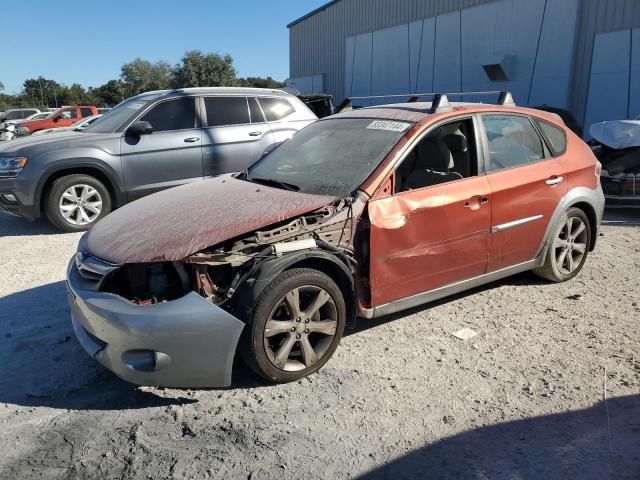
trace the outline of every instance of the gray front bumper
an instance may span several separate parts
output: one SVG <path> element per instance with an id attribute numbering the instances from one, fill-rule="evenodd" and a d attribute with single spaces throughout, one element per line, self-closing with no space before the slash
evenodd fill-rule
<path id="1" fill-rule="evenodd" d="M 95 291 L 95 283 L 80 276 L 73 259 L 67 270 L 67 293 L 74 330 L 79 341 L 87 353 L 122 379 L 136 384 L 172 387 L 221 387 L 231 385 L 232 367 L 237 345 L 244 323 L 220 308 L 208 302 L 194 291 L 181 298 L 164 303 L 142 306 L 134 304 L 114 294 Z"/>

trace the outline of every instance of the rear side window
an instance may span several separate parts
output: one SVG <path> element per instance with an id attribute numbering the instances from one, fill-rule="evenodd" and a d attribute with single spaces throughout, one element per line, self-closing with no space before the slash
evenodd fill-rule
<path id="1" fill-rule="evenodd" d="M 276 121 L 282 119 L 291 114 L 295 111 L 291 105 L 285 99 L 271 98 L 259 98 L 259 101 L 268 121 Z"/>
<path id="2" fill-rule="evenodd" d="M 207 120 L 208 127 L 238 125 L 250 123 L 248 106 L 246 97 L 204 97 Z"/>
<path id="3" fill-rule="evenodd" d="M 528 164 L 545 158 L 542 140 L 527 117 L 510 115 L 484 115 L 482 119 L 488 140 L 490 155 L 490 162 L 489 171 L 501 170 Z"/>
<path id="4" fill-rule="evenodd" d="M 152 125 L 155 132 L 190 129 L 195 128 L 195 101 L 194 97 L 187 97 L 163 102 L 155 106 L 139 120 L 146 121 Z"/>
<path id="5" fill-rule="evenodd" d="M 83 118 L 94 115 L 92 109 L 88 108 L 81 108 L 81 114 L 82 118 Z"/>
<path id="6" fill-rule="evenodd" d="M 545 137 L 548 143 L 550 149 L 553 156 L 559 156 L 565 154 L 567 147 L 567 137 L 564 130 L 548 122 L 536 118 L 535 121 Z"/>
<path id="7" fill-rule="evenodd" d="M 248 98 L 251 118 L 251 123 L 262 123 L 265 121 L 261 110 L 257 102 L 257 99 L 253 97 Z"/>

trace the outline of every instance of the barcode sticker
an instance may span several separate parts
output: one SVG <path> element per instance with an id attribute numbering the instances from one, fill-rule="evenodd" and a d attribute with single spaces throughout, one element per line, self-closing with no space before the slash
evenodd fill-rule
<path id="1" fill-rule="evenodd" d="M 375 120 L 365 128 L 369 129 L 373 129 L 390 131 L 399 132 L 403 132 L 408 129 L 410 124 L 403 122 L 398 122 L 386 120 Z"/>

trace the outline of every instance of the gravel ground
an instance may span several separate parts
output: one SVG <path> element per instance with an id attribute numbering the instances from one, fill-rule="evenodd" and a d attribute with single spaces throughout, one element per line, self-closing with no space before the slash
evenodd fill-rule
<path id="1" fill-rule="evenodd" d="M 76 342 L 70 324 L 63 283 L 65 265 L 75 250 L 79 234 L 60 235 L 45 223 L 29 223 L 0 214 L 0 478 L 106 478 L 110 479 L 213 478 L 482 478 L 640 478 L 640 216 L 617 213 L 602 230 L 599 246 L 578 278 L 565 284 L 546 284 L 528 273 L 382 321 L 363 321 L 344 339 L 335 356 L 319 374 L 296 383 L 278 386 L 264 385 L 240 365 L 234 372 L 234 387 L 222 390 L 189 390 L 138 388 L 121 381 L 91 360 Z M 468 325 L 480 334 L 467 342 L 454 338 L 451 333 Z"/>

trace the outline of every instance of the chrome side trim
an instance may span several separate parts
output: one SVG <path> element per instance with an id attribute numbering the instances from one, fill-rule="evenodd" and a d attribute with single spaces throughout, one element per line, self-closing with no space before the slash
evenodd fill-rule
<path id="1" fill-rule="evenodd" d="M 508 230 L 512 228 L 526 224 L 543 218 L 543 215 L 538 215 L 529 217 L 517 220 L 503 224 L 492 227 L 491 233 L 497 233 Z"/>
<path id="2" fill-rule="evenodd" d="M 530 261 L 485 274 L 469 279 L 446 285 L 442 287 L 415 295 L 366 310 L 360 316 L 370 319 L 385 316 L 431 302 L 495 281 L 526 271 L 539 267 L 541 261 L 537 258 Z"/>

